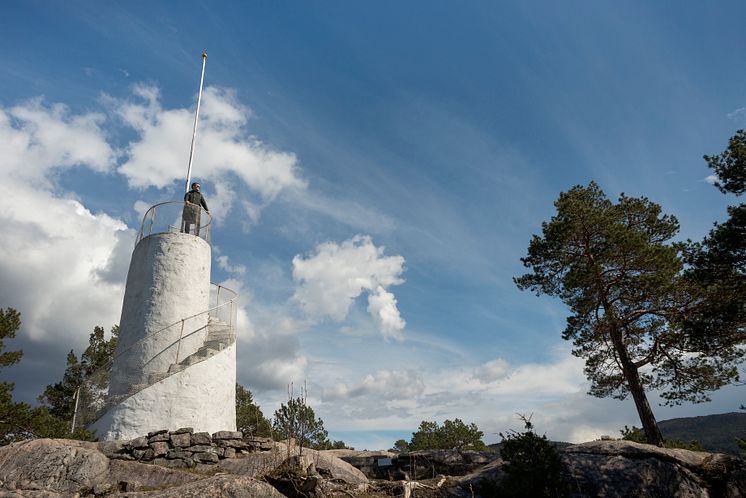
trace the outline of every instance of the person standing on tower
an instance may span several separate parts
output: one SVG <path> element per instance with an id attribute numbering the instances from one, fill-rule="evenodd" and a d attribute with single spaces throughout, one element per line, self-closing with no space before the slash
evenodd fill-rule
<path id="1" fill-rule="evenodd" d="M 200 211 L 202 207 L 209 215 L 209 210 L 204 196 L 200 190 L 200 185 L 197 181 L 191 184 L 191 190 L 185 194 L 184 199 L 185 203 L 182 216 L 183 218 L 183 233 L 190 233 L 191 225 L 195 226 L 193 234 L 199 237 L 200 223 Z"/>

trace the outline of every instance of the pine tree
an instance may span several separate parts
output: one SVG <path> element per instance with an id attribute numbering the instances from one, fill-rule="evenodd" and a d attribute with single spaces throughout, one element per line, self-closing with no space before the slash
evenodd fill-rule
<path id="1" fill-rule="evenodd" d="M 609 201 L 596 183 L 592 182 L 586 187 L 577 186 L 561 194 L 555 205 L 558 213 L 542 225 L 542 236 L 533 236 L 522 264 L 532 271 L 514 280 L 520 289 L 560 297 L 572 311 L 562 338 L 573 341 L 573 354 L 585 359 L 585 374 L 591 382 L 590 394 L 600 397 L 633 398 L 648 442 L 658 445 L 662 444 L 662 437 L 646 395 L 646 389 L 658 389 L 667 404 L 677 404 L 683 401 L 700 402 L 709 400 L 707 393 L 737 379 L 737 366 L 740 353 L 734 343 L 726 341 L 717 348 L 705 346 L 685 328 L 686 321 L 701 311 L 706 300 L 701 286 L 685 276 L 681 253 L 684 245 L 671 243 L 680 228 L 675 217 L 662 214 L 661 207 L 645 198 L 634 198 L 621 195 L 617 203 Z M 714 327 L 713 334 L 724 333 Z"/>
<path id="2" fill-rule="evenodd" d="M 236 417 L 237 429 L 247 436 L 272 437 L 272 427 L 270 421 L 265 418 L 259 406 L 254 403 L 252 394 L 249 390 L 237 383 L 236 386 Z"/>
<path id="3" fill-rule="evenodd" d="M 281 437 L 286 438 L 295 438 L 296 442 L 302 447 L 308 447 L 316 449 L 324 446 L 327 441 L 328 433 L 324 428 L 323 421 L 321 418 L 316 418 L 313 408 L 307 405 L 304 397 L 296 397 L 288 400 L 287 404 L 281 404 L 280 408 L 274 412 L 273 430 Z"/>

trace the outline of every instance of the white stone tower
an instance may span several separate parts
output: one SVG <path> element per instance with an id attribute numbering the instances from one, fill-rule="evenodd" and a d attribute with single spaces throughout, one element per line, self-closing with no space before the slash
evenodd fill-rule
<path id="1" fill-rule="evenodd" d="M 112 366 L 107 400 L 96 421 L 90 426 L 101 440 L 131 439 L 155 430 L 193 427 L 195 431 L 235 430 L 235 396 L 236 364 L 235 333 L 236 293 L 210 283 L 211 251 L 209 240 L 211 215 L 203 210 L 200 214 L 202 225 L 188 233 L 181 233 L 183 202 L 169 202 L 154 206 L 146 213 L 132 256 L 128 274 L 120 324 L 120 334 Z"/>

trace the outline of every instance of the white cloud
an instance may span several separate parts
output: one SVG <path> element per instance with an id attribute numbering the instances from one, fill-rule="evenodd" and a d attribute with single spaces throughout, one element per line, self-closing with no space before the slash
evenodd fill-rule
<path id="1" fill-rule="evenodd" d="M 293 259 L 293 276 L 298 285 L 292 299 L 310 316 L 319 318 L 326 317 L 339 322 L 346 318 L 353 303 L 364 291 L 369 293 L 369 311 L 377 322 L 384 337 L 399 337 L 405 323 L 401 318 L 393 294 L 387 291 L 388 287 L 403 283 L 401 276 L 404 270 L 404 258 L 400 256 L 383 256 L 384 248 L 375 246 L 369 236 L 358 235 L 339 244 L 332 242 L 320 244 L 315 248 L 315 253 L 307 258 L 297 255 Z"/>
<path id="2" fill-rule="evenodd" d="M 134 203 L 133 208 L 138 215 L 138 222 L 143 219 L 148 210 L 153 206 L 141 200 L 138 200 Z"/>
<path id="3" fill-rule="evenodd" d="M 728 118 L 737 123 L 746 123 L 746 107 L 741 107 L 727 114 Z"/>
<path id="4" fill-rule="evenodd" d="M 239 275 L 243 275 L 246 271 L 246 266 L 239 264 L 232 264 L 229 259 L 227 255 L 221 255 L 216 258 L 217 263 L 219 268 L 227 272 Z"/>
<path id="5" fill-rule="evenodd" d="M 418 396 L 424 392 L 425 386 L 423 378 L 421 374 L 411 369 L 403 370 L 381 370 L 374 375 L 368 374 L 358 386 L 350 387 L 342 382 L 330 388 L 324 390 L 323 399 L 328 400 L 356 398 L 364 396 L 371 396 L 379 400 L 408 400 Z"/>
<path id="6" fill-rule="evenodd" d="M 102 213 L 93 213 L 78 201 L 52 191 L 57 171 L 75 166 L 88 168 L 98 172 L 108 172 L 113 168 L 116 153 L 107 143 L 101 127 L 103 117 L 98 114 L 74 114 L 62 104 L 46 106 L 39 98 L 8 110 L 0 108 L 0 167 L 4 175 L 6 202 L 0 214 L 0 223 L 3 227 L 3 242 L 0 246 L 0 303 L 21 310 L 23 323 L 22 333 L 35 341 L 46 341 L 78 347 L 87 340 L 87 334 L 97 325 L 108 327 L 118 322 L 123 292 L 123 284 L 135 233 L 120 221 Z"/>
<path id="7" fill-rule="evenodd" d="M 6 177 L 10 176 L 17 181 L 24 181 L 40 188 L 49 188 L 52 184 L 49 174 L 54 170 L 66 169 L 75 166 L 84 166 L 95 171 L 104 172 L 110 171 L 114 166 L 117 153 L 107 142 L 102 127 L 104 116 L 98 113 L 74 114 L 63 104 L 45 105 L 41 99 L 34 99 L 23 104 L 8 109 L 0 108 L 0 158 L 0 171 Z"/>
<path id="8" fill-rule="evenodd" d="M 404 328 L 406 323 L 401 317 L 397 305 L 397 301 L 394 295 L 379 285 L 374 293 L 370 293 L 368 297 L 368 310 L 380 329 L 385 338 L 393 338 L 398 340 L 402 340 L 402 336 L 401 332 Z"/>
<path id="9" fill-rule="evenodd" d="M 715 175 L 710 175 L 706 177 L 705 176 L 704 181 L 707 183 L 714 185 L 719 181 L 718 177 Z"/>
<path id="10" fill-rule="evenodd" d="M 264 200 L 272 200 L 284 189 L 305 188 L 306 182 L 298 176 L 297 160 L 294 154 L 275 150 L 248 134 L 244 128 L 250 116 L 250 110 L 239 103 L 234 91 L 215 87 L 207 87 L 204 92 L 193 169 L 193 177 L 205 181 L 225 182 L 225 175 L 234 175 Z M 138 85 L 133 88 L 134 100 L 125 102 L 110 98 L 106 99 L 123 121 L 139 134 L 139 139 L 131 143 L 127 149 L 127 159 L 117 170 L 126 176 L 131 186 L 141 188 L 152 186 L 163 188 L 185 177 L 194 116 L 188 108 L 167 109 L 161 108 L 159 90 L 152 86 Z"/>
<path id="11" fill-rule="evenodd" d="M 487 362 L 474 370 L 473 377 L 484 383 L 488 383 L 500 380 L 506 377 L 510 369 L 510 365 L 506 360 L 499 358 Z"/>

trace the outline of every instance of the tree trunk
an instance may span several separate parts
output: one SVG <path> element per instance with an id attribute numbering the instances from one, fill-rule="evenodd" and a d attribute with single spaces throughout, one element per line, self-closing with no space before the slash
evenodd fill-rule
<path id="1" fill-rule="evenodd" d="M 663 442 L 663 438 L 652 410 L 650 406 L 644 389 L 641 383 L 638 369 L 630 359 L 622 340 L 621 333 L 617 328 L 611 332 L 612 342 L 622 366 L 622 370 L 630 392 L 634 400 L 646 437 L 648 443 L 658 446 L 662 446 Z"/>

